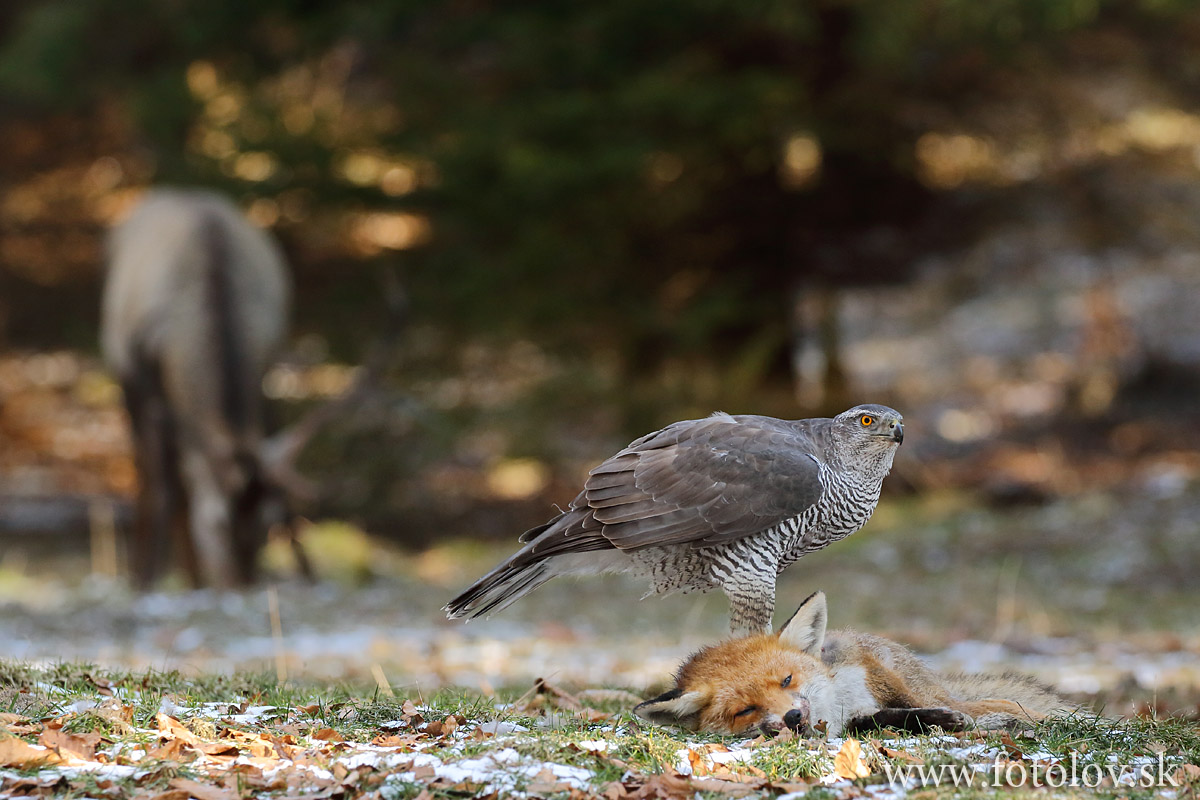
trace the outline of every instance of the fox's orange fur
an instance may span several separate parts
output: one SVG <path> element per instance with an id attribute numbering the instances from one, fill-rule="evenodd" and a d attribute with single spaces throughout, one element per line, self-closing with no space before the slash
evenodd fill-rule
<path id="1" fill-rule="evenodd" d="M 1073 706 L 1030 677 L 1016 673 L 942 674 L 932 670 L 902 644 L 880 637 L 842 629 L 826 634 L 827 609 L 823 593 L 811 595 L 778 633 L 746 636 L 704 648 L 689 658 L 679 670 L 674 689 L 634 708 L 641 717 L 660 724 L 675 724 L 698 731 L 735 734 L 758 730 L 770 733 L 789 727 L 804 732 L 823 730 L 832 737 L 853 729 L 890 727 L 920 730 L 935 726 L 954 731 L 969 727 L 1004 728 L 1075 710 Z"/>

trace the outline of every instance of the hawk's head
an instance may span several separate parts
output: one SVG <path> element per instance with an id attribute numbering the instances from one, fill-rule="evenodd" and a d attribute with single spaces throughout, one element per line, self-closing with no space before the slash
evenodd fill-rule
<path id="1" fill-rule="evenodd" d="M 860 404 L 838 415 L 832 420 L 835 445 L 843 458 L 864 468 L 882 468 L 884 475 L 890 469 L 891 461 L 897 447 L 903 440 L 904 433 L 902 416 L 892 408 L 876 404 Z M 865 458 L 865 462 L 858 460 Z"/>
<path id="2" fill-rule="evenodd" d="M 889 445 L 903 443 L 903 419 L 900 413 L 889 407 L 876 404 L 860 404 L 834 417 L 834 426 L 844 433 L 854 436 L 880 440 Z"/>

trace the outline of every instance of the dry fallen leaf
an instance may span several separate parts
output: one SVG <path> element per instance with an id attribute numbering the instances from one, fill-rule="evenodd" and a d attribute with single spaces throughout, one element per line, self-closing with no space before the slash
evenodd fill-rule
<path id="1" fill-rule="evenodd" d="M 436 769 L 431 765 L 424 765 L 414 768 L 413 771 L 414 779 L 421 780 L 431 779 L 436 777 Z"/>
<path id="2" fill-rule="evenodd" d="M 184 778 L 172 778 L 169 784 L 171 788 L 186 791 L 188 795 L 196 800 L 239 800 L 239 794 L 235 791 L 229 789 Z"/>
<path id="3" fill-rule="evenodd" d="M 7 777 L 0 781 L 0 785 L 3 789 L 5 797 L 19 797 L 25 795 L 37 797 L 51 797 L 58 795 L 51 792 L 66 783 L 66 779 L 61 775 L 45 775 L 44 773 L 36 776 L 31 775 Z"/>
<path id="4" fill-rule="evenodd" d="M 115 697 L 111 697 L 92 710 L 93 713 L 105 719 L 120 730 L 127 731 L 131 729 L 134 712 L 134 705 L 125 703 Z"/>
<path id="5" fill-rule="evenodd" d="M 61 764 L 66 760 L 52 750 L 35 747 L 15 737 L 1 737 L 0 742 L 0 766 L 24 768 L 28 768 L 41 764 Z"/>
<path id="6" fill-rule="evenodd" d="M 656 797 L 677 798 L 694 796 L 695 792 L 692 781 L 688 778 L 675 773 L 665 773 L 649 776 L 641 788 L 636 794 L 641 797 L 652 798 Z"/>
<path id="7" fill-rule="evenodd" d="M 738 764 L 739 769 L 744 769 L 748 771 L 748 774 L 732 771 L 727 767 L 722 767 L 716 777 L 723 781 L 742 784 L 765 785 L 766 777 L 765 772 L 749 764 Z"/>
<path id="8" fill-rule="evenodd" d="M 792 741 L 797 738 L 796 732 L 791 728 L 784 728 L 777 733 L 775 737 L 775 743 L 780 744 Z"/>
<path id="9" fill-rule="evenodd" d="M 622 800 L 630 794 L 621 782 L 617 781 L 610 781 L 605 785 L 601 796 L 608 800 Z"/>
<path id="10" fill-rule="evenodd" d="M 559 781 L 557 776 L 547 768 L 543 768 L 533 779 L 527 787 L 527 793 L 544 796 L 570 791 L 571 787 L 569 784 Z"/>
<path id="11" fill-rule="evenodd" d="M 317 731 L 312 734 L 312 738 L 323 741 L 332 742 L 341 742 L 345 741 L 344 737 L 334 729 L 326 727 Z"/>
<path id="12" fill-rule="evenodd" d="M 611 713 L 605 712 L 590 707 L 586 707 L 576 712 L 575 716 L 586 722 L 591 723 L 605 721 L 611 719 L 613 715 Z"/>
<path id="13" fill-rule="evenodd" d="M 190 795 L 186 790 L 176 788 L 153 794 L 145 795 L 137 795 L 138 800 L 189 800 Z"/>
<path id="14" fill-rule="evenodd" d="M 834 759 L 835 772 L 839 777 L 851 780 L 867 777 L 872 773 L 862 759 L 862 750 L 860 742 L 853 738 L 847 738 Z"/>
<path id="15" fill-rule="evenodd" d="M 771 782 L 770 787 L 780 792 L 787 794 L 799 792 L 807 792 L 812 788 L 811 784 L 803 782 Z"/>
<path id="16" fill-rule="evenodd" d="M 204 742 L 194 745 L 200 752 L 210 756 L 235 756 L 239 755 L 239 750 L 236 744 L 229 742 Z"/>
<path id="17" fill-rule="evenodd" d="M 535 681 L 534 691 L 538 694 L 548 695 L 557 706 L 578 711 L 584 708 L 583 704 L 575 697 L 561 688 L 547 682 L 543 679 L 539 678 Z"/>
<path id="18" fill-rule="evenodd" d="M 114 695 L 115 684 L 111 681 L 102 678 L 98 678 L 90 674 L 85 674 L 85 678 L 93 684 L 101 695 L 110 697 Z"/>
<path id="19" fill-rule="evenodd" d="M 270 738 L 262 734 L 249 732 L 227 727 L 220 733 L 220 738 L 230 740 L 236 743 L 238 751 L 247 752 L 250 756 L 263 757 L 274 755 L 276 751 L 274 743 Z"/>
<path id="20" fill-rule="evenodd" d="M 767 781 L 756 778 L 752 778 L 741 781 L 736 781 L 723 778 L 700 778 L 692 780 L 693 795 L 697 792 L 716 792 L 736 797 L 757 793 L 767 785 Z"/>
<path id="21" fill-rule="evenodd" d="M 892 759 L 897 759 L 914 764 L 925 764 L 924 760 L 920 757 L 902 750 L 893 749 L 881 745 L 877 745 L 879 752 L 886 757 Z"/>
<path id="22" fill-rule="evenodd" d="M 161 738 L 176 739 L 188 744 L 195 745 L 200 743 L 201 739 L 194 734 L 177 719 L 159 712 L 155 718 Z"/>
<path id="23" fill-rule="evenodd" d="M 1181 765 L 1173 771 L 1170 777 L 1170 782 L 1176 786 L 1181 786 L 1187 784 L 1200 784 L 1200 766 L 1188 763 Z"/>
<path id="24" fill-rule="evenodd" d="M 95 756 L 95 751 L 101 739 L 100 735 L 94 732 L 83 734 L 71 734 L 58 727 L 46 726 L 39 737 L 38 744 L 56 752 L 66 758 L 73 757 L 83 760 L 92 760 Z"/>
<path id="25" fill-rule="evenodd" d="M 415 735 L 384 735 L 382 734 L 372 739 L 371 744 L 378 747 L 388 747 L 400 749 L 404 749 L 411 748 L 416 740 Z"/>
<path id="26" fill-rule="evenodd" d="M 1001 735 L 1000 740 L 1003 747 L 1011 759 L 1018 760 L 1024 759 L 1024 753 L 1020 746 L 1015 743 L 1009 733 L 1006 732 Z"/>
<path id="27" fill-rule="evenodd" d="M 439 721 L 432 721 L 427 723 L 423 731 L 430 736 L 435 737 L 451 736 L 460 724 L 459 719 L 454 716 L 449 716 L 445 720 Z"/>

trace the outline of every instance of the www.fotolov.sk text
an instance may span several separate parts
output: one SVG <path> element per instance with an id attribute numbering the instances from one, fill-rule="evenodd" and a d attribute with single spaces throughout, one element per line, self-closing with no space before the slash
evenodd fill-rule
<path id="1" fill-rule="evenodd" d="M 1072 751 L 1070 761 L 1011 761 L 998 758 L 991 764 L 894 764 L 885 759 L 882 766 L 890 784 L 907 785 L 911 780 L 922 786 L 937 786 L 948 784 L 958 787 L 1046 786 L 1052 788 L 1066 787 L 1134 786 L 1144 788 L 1171 787 L 1178 785 L 1170 776 L 1162 754 L 1144 763 L 1130 764 L 1079 762 L 1078 753 Z"/>

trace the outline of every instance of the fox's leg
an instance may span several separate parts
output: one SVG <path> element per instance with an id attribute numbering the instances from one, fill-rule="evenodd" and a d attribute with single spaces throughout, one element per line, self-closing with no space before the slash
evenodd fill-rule
<path id="1" fill-rule="evenodd" d="M 974 720 L 967 714 L 955 709 L 936 708 L 884 708 L 872 714 L 853 718 L 846 723 L 846 732 L 865 732 L 885 728 L 890 728 L 917 733 L 925 732 L 936 726 L 947 731 L 960 731 L 971 727 Z"/>
<path id="2" fill-rule="evenodd" d="M 1014 729 L 1045 719 L 1045 714 L 1026 708 L 1015 701 L 1004 699 L 987 699 L 983 700 L 956 703 L 956 707 L 975 718 L 976 726 L 982 729 L 989 730 Z"/>
<path id="3" fill-rule="evenodd" d="M 735 635 L 771 633 L 775 601 L 775 572 L 768 573 L 750 572 L 736 572 L 723 579 L 722 589 L 730 601 L 730 631 Z"/>

